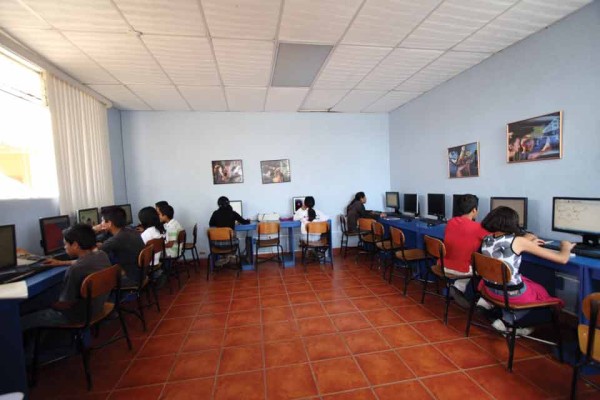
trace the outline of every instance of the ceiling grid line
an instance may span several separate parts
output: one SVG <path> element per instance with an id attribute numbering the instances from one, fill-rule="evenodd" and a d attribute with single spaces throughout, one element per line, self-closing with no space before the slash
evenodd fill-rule
<path id="1" fill-rule="evenodd" d="M 267 103 L 270 91 L 272 88 L 272 82 L 274 74 L 278 52 L 278 41 L 279 33 L 285 5 L 285 0 L 281 0 L 280 4 L 280 8 L 273 43 L 274 48 L 272 60 L 271 65 L 271 71 L 269 77 L 269 84 L 266 91 L 265 96 L 263 103 L 263 110 L 267 111 L 266 110 Z"/>

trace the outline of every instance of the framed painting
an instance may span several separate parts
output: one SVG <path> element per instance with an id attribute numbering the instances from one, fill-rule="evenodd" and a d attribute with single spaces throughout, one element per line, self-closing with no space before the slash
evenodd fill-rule
<path id="1" fill-rule="evenodd" d="M 273 160 L 261 161 L 261 168 L 262 184 L 278 183 L 290 182 L 291 180 L 290 162 L 289 159 L 283 159 L 279 160 Z"/>
<path id="2" fill-rule="evenodd" d="M 242 160 L 219 160 L 217 161 L 212 161 L 213 184 L 220 184 L 243 183 L 243 169 Z"/>
<path id="3" fill-rule="evenodd" d="M 545 160 L 558 159 L 562 158 L 562 120 L 563 115 L 562 111 L 555 112 L 507 124 L 507 163 L 514 163 Z"/>
<path id="4" fill-rule="evenodd" d="M 449 178 L 479 177 L 479 141 L 448 148 L 448 172 Z"/>

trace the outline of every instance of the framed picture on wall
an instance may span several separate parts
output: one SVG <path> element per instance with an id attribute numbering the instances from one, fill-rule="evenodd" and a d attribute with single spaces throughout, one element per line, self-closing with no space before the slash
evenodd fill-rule
<path id="1" fill-rule="evenodd" d="M 219 160 L 217 161 L 212 161 L 213 184 L 220 184 L 243 183 L 243 175 L 242 160 Z"/>
<path id="2" fill-rule="evenodd" d="M 261 161 L 261 168 L 262 184 L 281 183 L 290 182 L 291 180 L 290 162 L 289 159 L 283 159 L 279 160 L 275 160 Z"/>
<path id="3" fill-rule="evenodd" d="M 448 148 L 448 170 L 449 178 L 479 177 L 479 141 L 470 143 Z"/>
<path id="4" fill-rule="evenodd" d="M 514 163 L 545 160 L 558 159 L 562 158 L 562 111 L 557 111 L 552 113 L 523 120 L 507 124 L 507 163 Z"/>
<path id="5" fill-rule="evenodd" d="M 301 196 L 303 197 L 293 197 L 292 200 L 292 206 L 293 213 L 294 213 L 303 206 L 304 202 L 305 196 Z"/>

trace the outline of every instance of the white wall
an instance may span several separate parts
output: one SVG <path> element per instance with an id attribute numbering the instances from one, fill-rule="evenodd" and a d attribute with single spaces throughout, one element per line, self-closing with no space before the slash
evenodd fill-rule
<path id="1" fill-rule="evenodd" d="M 175 216 L 189 232 L 195 222 L 199 223 L 202 247 L 206 248 L 205 231 L 211 214 L 217 207 L 217 198 L 222 195 L 243 202 L 244 216 L 255 218 L 257 213 L 274 211 L 283 216 L 291 215 L 291 197 L 313 195 L 316 200 L 316 207 L 334 219 L 340 214 L 357 191 L 365 191 L 369 199 L 368 208 L 383 209 L 383 192 L 389 189 L 390 176 L 388 126 L 388 117 L 384 114 L 251 113 L 139 112 L 123 112 L 121 113 L 127 190 L 127 196 L 136 214 L 142 206 L 152 205 L 159 200 L 166 200 L 175 207 Z M 212 185 L 211 160 L 239 159 L 243 160 L 244 184 Z M 279 184 L 261 184 L 260 160 L 290 159 L 292 182 Z M 334 225 L 334 243 L 339 243 L 339 228 L 337 220 Z"/>
<path id="2" fill-rule="evenodd" d="M 418 192 L 423 207 L 425 193 L 472 193 L 479 196 L 481 216 L 489 211 L 489 196 L 525 196 L 529 198 L 529 229 L 547 237 L 562 238 L 578 238 L 551 231 L 552 196 L 571 196 L 600 197 L 600 185 L 598 179 L 600 172 L 600 2 L 594 2 L 573 15 L 503 51 L 394 112 L 390 116 L 391 187 L 403 193 Z M 506 164 L 506 123 L 559 110 L 564 110 L 564 157 L 560 160 L 532 162 L 512 165 Z M 475 141 L 480 141 L 480 178 L 451 179 L 447 177 L 447 148 Z M 451 212 L 451 196 L 446 196 L 447 215 Z"/>

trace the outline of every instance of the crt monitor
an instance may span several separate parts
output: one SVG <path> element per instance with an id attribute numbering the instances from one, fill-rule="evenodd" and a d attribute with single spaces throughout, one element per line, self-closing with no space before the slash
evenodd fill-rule
<path id="1" fill-rule="evenodd" d="M 125 211 L 126 215 L 126 225 L 132 225 L 133 223 L 132 213 L 130 204 L 123 204 L 119 205 L 116 205 L 116 207 L 120 207 L 121 208 Z"/>
<path id="2" fill-rule="evenodd" d="M 385 206 L 388 208 L 393 208 L 395 213 L 399 213 L 399 193 L 397 192 L 386 192 L 385 196 L 386 202 Z"/>
<path id="3" fill-rule="evenodd" d="M 45 255 L 51 255 L 58 252 L 60 253 L 64 246 L 63 239 L 63 231 L 70 227 L 70 220 L 68 215 L 64 215 L 60 216 L 50 217 L 40 219 L 40 228 L 42 240 L 40 241 Z"/>
<path id="4" fill-rule="evenodd" d="M 523 229 L 527 229 L 527 221 L 528 199 L 525 197 L 491 197 L 490 202 L 490 210 L 494 210 L 496 208 L 501 206 L 505 206 L 510 208 L 516 211 L 519 217 L 519 227 Z"/>
<path id="5" fill-rule="evenodd" d="M 0 270 L 4 268 L 11 268 L 17 265 L 16 246 L 15 229 L 15 225 L 5 225 L 0 227 Z"/>
<path id="6" fill-rule="evenodd" d="M 81 223 L 87 224 L 93 226 L 99 224 L 100 220 L 98 210 L 97 208 L 89 208 L 87 209 L 82 209 L 78 210 L 78 222 Z"/>
<path id="7" fill-rule="evenodd" d="M 243 216 L 243 205 L 241 200 L 231 200 L 229 203 L 233 210 L 233 211 L 237 212 L 240 216 Z"/>
<path id="8" fill-rule="evenodd" d="M 564 232 L 583 236 L 583 246 L 593 247 L 595 249 L 600 249 L 599 241 L 600 233 L 600 198 L 553 197 L 552 230 L 555 231 Z"/>
<path id="9" fill-rule="evenodd" d="M 418 195 L 416 194 L 404 194 L 404 207 L 403 209 L 404 213 L 410 214 L 416 216 L 418 216 Z"/>
<path id="10" fill-rule="evenodd" d="M 433 194 L 429 193 L 431 194 L 427 194 L 427 214 L 435 216 L 440 220 L 444 220 L 446 212 L 445 211 L 445 194 Z"/>

